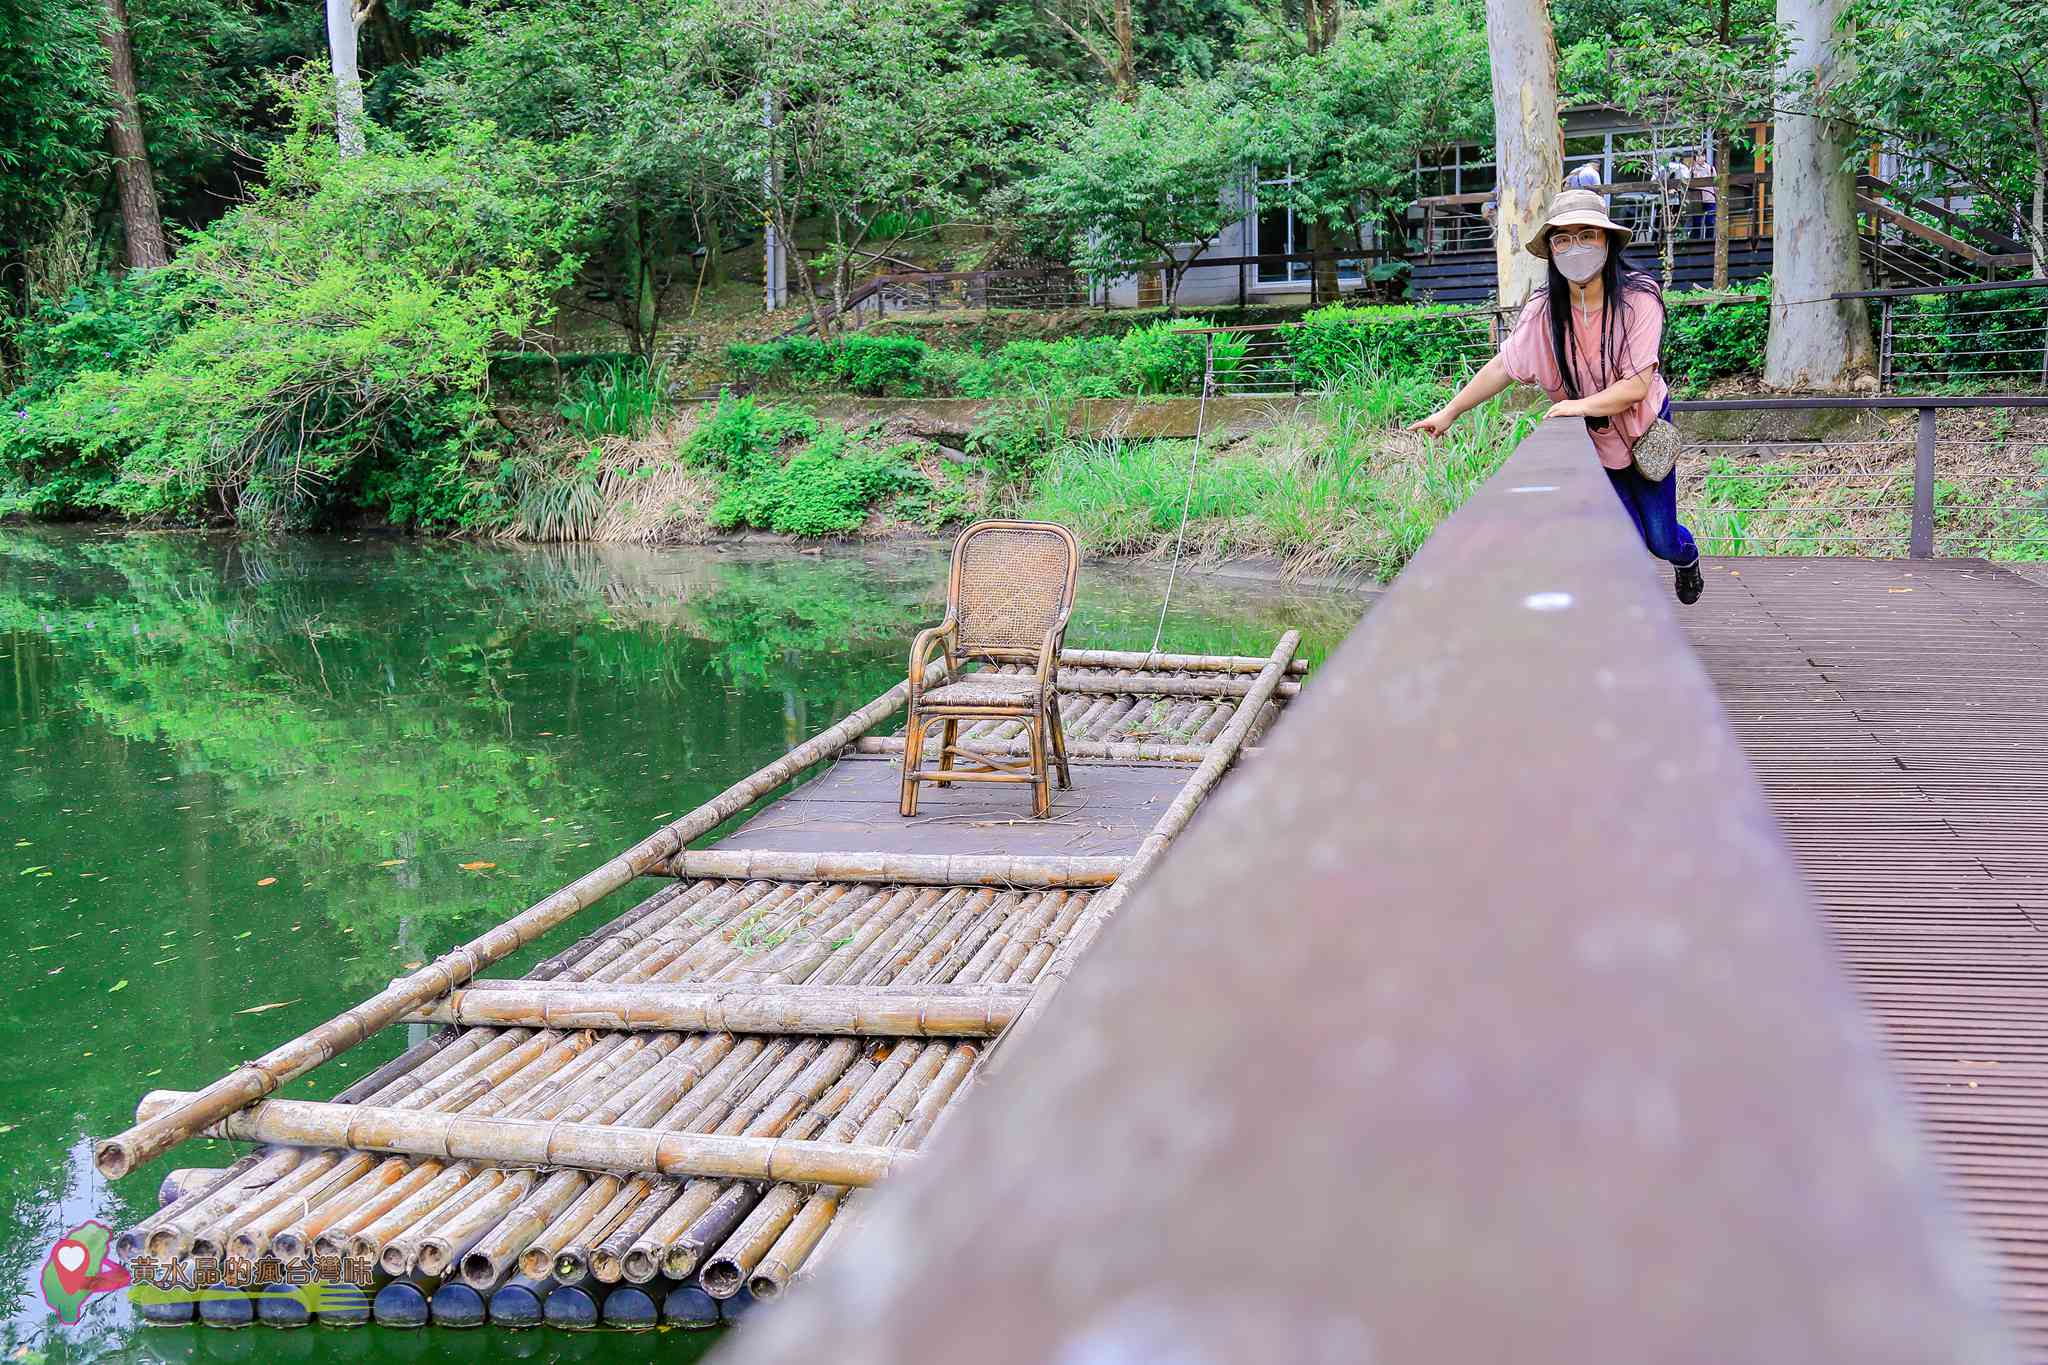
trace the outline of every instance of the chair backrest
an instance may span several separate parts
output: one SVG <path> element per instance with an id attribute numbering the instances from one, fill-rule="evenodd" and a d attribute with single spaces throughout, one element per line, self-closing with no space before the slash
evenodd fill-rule
<path id="1" fill-rule="evenodd" d="M 1078 544 L 1069 529 L 1053 523 L 988 519 L 968 526 L 955 542 L 949 586 L 949 610 L 958 622 L 958 648 L 964 658 L 1035 659 L 1045 634 L 1073 602 L 1079 562 Z"/>

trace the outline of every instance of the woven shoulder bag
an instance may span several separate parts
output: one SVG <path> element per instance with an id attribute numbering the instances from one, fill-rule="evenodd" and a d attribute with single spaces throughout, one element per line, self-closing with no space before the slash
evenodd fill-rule
<path id="1" fill-rule="evenodd" d="M 1640 436 L 1631 448 L 1632 462 L 1642 477 L 1655 485 L 1670 476 L 1677 462 L 1681 440 L 1680 433 L 1672 421 L 1660 417 Z"/>

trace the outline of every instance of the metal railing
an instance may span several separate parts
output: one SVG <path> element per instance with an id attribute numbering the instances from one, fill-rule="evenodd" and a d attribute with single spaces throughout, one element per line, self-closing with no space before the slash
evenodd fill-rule
<path id="1" fill-rule="evenodd" d="M 1606 182 L 1594 188 L 1609 198 L 1611 217 L 1631 230 L 1638 247 L 1656 247 L 1668 237 L 1678 242 L 1712 242 L 1718 214 L 1728 214 L 1730 241 L 1740 244 L 1771 237 L 1769 177 L 1752 173 L 1732 175 L 1725 204 L 1717 201 L 1712 180 L 1695 181 L 1684 193 L 1668 192 L 1651 181 Z M 1418 250 L 1424 254 L 1492 249 L 1493 227 L 1482 215 L 1489 193 L 1423 197 L 1414 202 L 1419 215 Z"/>
<path id="2" fill-rule="evenodd" d="M 2013 415 L 2048 411 L 2048 396 L 1915 396 L 1697 400 L 1672 404 L 1682 429 L 1689 413 L 1915 412 L 1911 431 L 1803 439 L 1770 436 L 1689 442 L 1679 466 L 1681 511 L 1706 553 L 1728 555 L 1763 553 L 1929 558 L 2034 549 L 2048 555 L 2048 428 L 2025 425 Z M 1941 433 L 1937 414 L 1945 410 L 1972 420 L 1964 429 Z"/>
<path id="3" fill-rule="evenodd" d="M 2030 279 L 1846 292 L 1832 296 L 1839 300 L 1859 299 L 1878 304 L 1880 387 L 1889 391 L 1894 384 L 1979 383 L 2048 388 L 2048 277 Z"/>
<path id="4" fill-rule="evenodd" d="M 789 1362 L 1074 1361 L 1606 1361 L 2005 1361 L 2004 1342 L 1968 1275 L 1964 1237 L 1732 728 L 1576 421 L 1546 422 L 1422 551 L 1299 697 L 1262 749 L 1146 877 L 1035 1024 L 997 1045 L 989 1076 L 934 1136 L 917 1170 L 872 1192 L 869 1216 L 819 1272 L 726 1346 L 735 1365 Z"/>

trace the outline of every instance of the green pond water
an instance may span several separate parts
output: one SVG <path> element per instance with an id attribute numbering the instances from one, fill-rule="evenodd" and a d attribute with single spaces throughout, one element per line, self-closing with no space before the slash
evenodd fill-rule
<path id="1" fill-rule="evenodd" d="M 78 1326 L 58 1326 L 38 1287 L 51 1243 L 89 1218 L 118 1228 L 156 1209 L 159 1180 L 173 1166 L 227 1164 L 231 1145 L 195 1142 L 112 1186 L 94 1172 L 91 1141 L 125 1126 L 145 1089 L 197 1087 L 377 990 L 393 976 L 523 908 L 900 680 L 909 636 L 943 607 L 944 550 L 924 545 L 833 551 L 519 549 L 361 537 L 277 541 L 0 528 L 0 880 L 5 1047 L 0 1049 L 0 1261 L 11 1289 L 6 1360 L 637 1359 L 651 1344 L 615 1333 L 139 1328 L 123 1293 L 96 1295 Z M 1365 599 L 1182 575 L 1166 627 L 1166 649 L 1264 655 L 1283 628 L 1300 627 L 1311 661 L 1326 655 L 1362 611 Z M 1166 577 L 1163 569 L 1089 565 L 1068 642 L 1075 647 L 1148 647 Z M 395 1028 L 287 1088 L 287 1096 L 324 1099 L 403 1047 Z M 497 975 L 549 954 L 632 903 L 625 892 L 551 935 Z M 663 1333 L 663 1356 L 691 1360 L 719 1334 Z"/>

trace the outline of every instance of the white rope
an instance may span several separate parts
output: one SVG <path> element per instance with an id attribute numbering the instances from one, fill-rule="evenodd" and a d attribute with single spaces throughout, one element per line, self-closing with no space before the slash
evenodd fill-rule
<path id="1" fill-rule="evenodd" d="M 1165 622 L 1175 583 L 1191 506 L 1191 500 L 1203 437 L 1207 402 L 1214 385 L 1213 356 L 1213 333 L 1205 336 L 1204 375 L 1198 406 L 1198 415 L 1179 524 L 1165 592 L 1149 655 L 1156 656 L 1159 652 Z"/>

